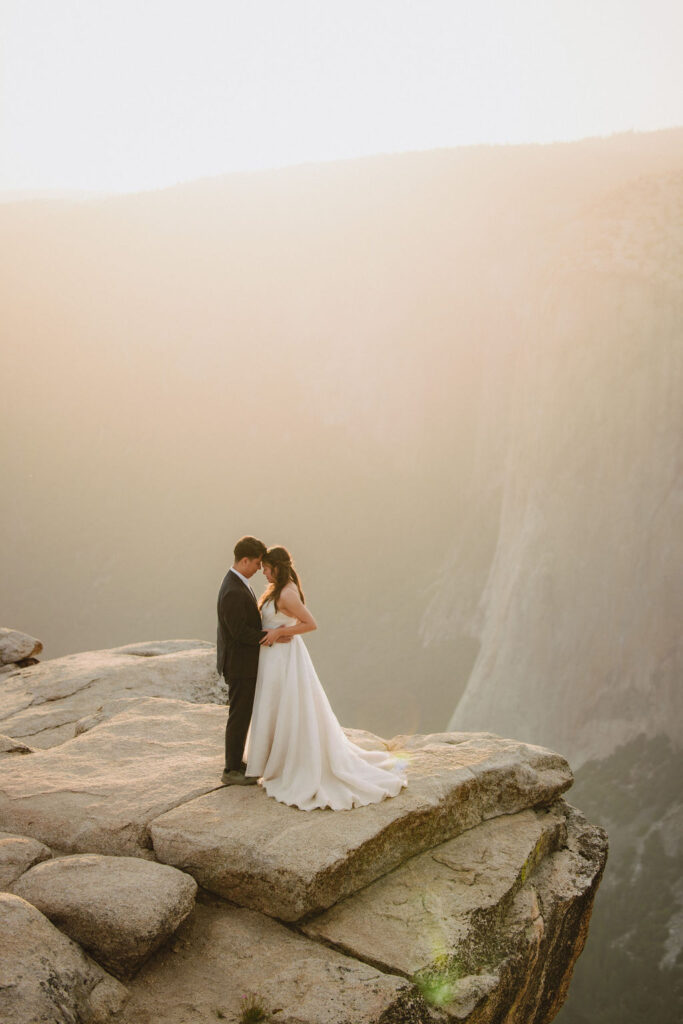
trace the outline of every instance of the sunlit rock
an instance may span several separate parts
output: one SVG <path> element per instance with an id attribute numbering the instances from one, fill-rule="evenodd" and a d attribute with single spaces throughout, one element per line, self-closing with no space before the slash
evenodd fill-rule
<path id="1" fill-rule="evenodd" d="M 460 836 L 410 860 L 391 873 L 304 925 L 304 932 L 358 958 L 413 979 L 428 1002 L 454 1020 L 468 1020 L 476 1007 L 476 1023 L 550 1021 L 564 1000 L 574 964 L 583 946 L 595 892 L 604 868 L 607 846 L 604 831 L 589 824 L 562 800 L 547 810 L 527 811 L 490 820 Z M 542 1015 L 537 1008 L 543 1000 L 547 1004 Z"/>
<path id="2" fill-rule="evenodd" d="M 22 632 L 4 627 L 0 627 L 0 666 L 7 666 L 33 657 L 42 651 L 43 645 L 41 641 Z"/>
<path id="3" fill-rule="evenodd" d="M 52 857 L 52 851 L 44 844 L 34 839 L 24 836 L 0 831 L 0 890 L 6 890 L 25 872 L 38 863 Z"/>
<path id="4" fill-rule="evenodd" d="M 192 702 L 225 704 L 228 695 L 225 684 L 215 671 L 215 645 L 200 640 L 169 640 L 156 642 L 146 642 L 98 651 L 88 651 L 42 662 L 11 673 L 0 686 L 0 731 L 38 748 L 48 748 L 74 737 L 76 722 L 115 700 L 139 696 L 154 696 L 179 699 Z"/>
<path id="5" fill-rule="evenodd" d="M 12 887 L 13 892 L 35 906 L 67 935 L 85 948 L 88 953 L 110 973 L 124 979 L 136 971 L 152 952 L 168 939 L 193 909 L 197 888 L 194 879 L 175 868 L 135 858 L 86 854 L 59 858 L 36 866 L 21 876 Z"/>
<path id="6" fill-rule="evenodd" d="M 265 916 L 207 896 L 199 899 L 195 912 L 176 933 L 171 956 L 156 955 L 130 985 L 130 1001 L 126 1009 L 126 1024 L 155 1024 L 178 1020 L 208 1021 L 218 1019 L 239 1020 L 246 997 L 253 996 L 271 1020 L 289 1024 L 339 1024 L 342 1020 L 360 1024 L 411 1024 L 427 1021 L 427 1010 L 418 991 L 406 980 L 381 972 L 377 968 L 340 954 L 295 933 Z"/>
<path id="7" fill-rule="evenodd" d="M 450 743 L 429 741 L 405 751 L 408 767 L 408 787 L 395 798 L 347 812 L 324 810 L 306 812 L 279 803 L 254 788 L 230 787 L 184 803 L 149 824 L 157 858 L 189 872 L 206 888 L 238 903 L 290 921 L 325 908 L 398 866 L 403 861 L 490 818 L 551 802 L 571 784 L 572 777 L 567 762 L 549 751 L 486 734 L 460 734 Z M 401 751 L 390 740 L 386 745 L 400 756 Z"/>
<path id="8" fill-rule="evenodd" d="M 80 947 L 61 932 L 31 904 L 12 894 L 0 892 L 0 962 L 2 966 L 2 982 L 0 986 L 0 1019 L 5 1024 L 82 1024 L 110 1024 L 125 1003 L 127 993 L 125 988 L 88 957 Z"/>
<path id="9" fill-rule="evenodd" d="M 566 817 L 555 805 L 549 810 L 529 810 L 493 818 L 417 856 L 304 925 L 305 932 L 363 959 L 371 959 L 388 969 L 409 976 L 432 970 L 446 957 L 464 960 L 468 950 L 479 953 L 517 892 L 543 858 L 564 844 L 566 837 Z"/>
<path id="10" fill-rule="evenodd" d="M 246 993 L 282 1024 L 352 1021 L 357 1024 L 437 1024 L 451 1020 L 482 1024 L 548 1024 L 563 1001 L 573 966 L 585 940 L 592 902 L 605 860 L 605 836 L 560 799 L 573 780 L 567 761 L 555 752 L 489 733 L 439 733 L 382 738 L 361 730 L 346 730 L 349 737 L 370 749 L 387 749 L 406 761 L 408 787 L 394 799 L 344 812 L 304 812 L 269 799 L 261 788 L 221 786 L 226 707 L 157 696 L 133 696 L 97 702 L 79 685 L 77 705 L 85 714 L 68 724 L 73 738 L 19 757 L 21 741 L 6 739 L 0 776 L 0 827 L 8 831 L 7 885 L 31 901 L 114 975 L 132 979 L 131 1007 L 120 1012 L 121 988 L 93 988 L 95 1008 L 83 1011 L 82 1020 L 150 1024 L 179 1024 L 186 1019 L 238 1019 Z M 20 678 L 27 685 L 27 714 L 34 696 L 26 670 L 10 677 L 13 701 L 21 701 Z M 67 680 L 43 691 L 44 703 L 69 701 Z M 21 945 L 17 953 L 18 973 L 32 972 L 33 950 Z M 156 644 L 156 653 L 126 655 L 152 662 L 193 652 L 160 653 Z M 197 883 L 207 891 L 192 910 Z M 71 942 L 83 964 L 92 962 Z"/>
<path id="11" fill-rule="evenodd" d="M 20 754 L 32 753 L 32 748 L 27 745 L 8 736 L 4 735 L 0 735 L 0 758 Z"/>
<path id="12" fill-rule="evenodd" d="M 0 828 L 32 836 L 65 853 L 89 852 L 154 858 L 147 824 L 164 812 L 220 786 L 226 714 L 224 707 L 151 697 L 113 702 L 102 721 L 73 739 L 51 749 L 37 751 L 27 757 L 5 758 L 0 776 Z"/>

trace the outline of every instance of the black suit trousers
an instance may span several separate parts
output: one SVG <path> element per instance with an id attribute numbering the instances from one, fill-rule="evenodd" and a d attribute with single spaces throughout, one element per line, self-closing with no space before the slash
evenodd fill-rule
<path id="1" fill-rule="evenodd" d="M 243 758 L 245 743 L 253 708 L 256 682 L 256 676 L 245 678 L 228 679 L 229 709 L 225 737 L 225 770 L 234 770 L 240 768 Z"/>

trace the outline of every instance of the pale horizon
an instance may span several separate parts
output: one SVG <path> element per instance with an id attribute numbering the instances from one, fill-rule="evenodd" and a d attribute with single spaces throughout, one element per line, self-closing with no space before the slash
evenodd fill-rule
<path id="1" fill-rule="evenodd" d="M 260 0 L 247 6 L 231 2 L 119 4 L 66 0 L 58 6 L 38 0 L 5 0 L 1 8 L 3 82 L 0 136 L 4 157 L 0 178 L 0 195 L 60 192 L 106 194 L 156 190 L 208 177 L 384 155 L 474 146 L 542 145 L 675 128 L 683 124 L 683 75 L 676 47 L 683 31 L 683 11 L 659 0 L 647 5 L 606 0 L 559 10 L 528 0 L 515 7 L 493 0 L 471 8 L 441 0 L 317 4 Z"/>
<path id="2" fill-rule="evenodd" d="M 269 166 L 239 168 L 203 174 L 156 185 L 133 187 L 122 189 L 89 189 L 73 187 L 0 188 L 0 202 L 24 198 L 102 198 L 162 191 L 185 185 L 226 177 L 285 171 L 314 166 L 351 163 L 357 161 L 435 153 L 441 151 L 471 149 L 486 147 L 494 148 L 549 147 L 565 144 L 610 140 L 618 136 L 635 135 L 650 135 L 683 129 L 683 123 L 652 129 L 618 131 L 601 135 L 584 136 L 576 139 L 560 139 L 543 142 L 476 143 L 453 146 L 437 146 L 420 149 L 370 152 L 339 158 L 302 160 Z"/>

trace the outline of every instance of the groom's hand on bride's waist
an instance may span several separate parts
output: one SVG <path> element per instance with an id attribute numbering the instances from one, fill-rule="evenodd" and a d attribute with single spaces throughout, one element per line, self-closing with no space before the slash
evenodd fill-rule
<path id="1" fill-rule="evenodd" d="M 284 635 L 279 632 L 278 627 L 266 631 L 263 635 L 260 642 L 260 646 L 271 646 L 275 643 L 286 643 L 291 641 L 292 637 L 289 635 Z"/>

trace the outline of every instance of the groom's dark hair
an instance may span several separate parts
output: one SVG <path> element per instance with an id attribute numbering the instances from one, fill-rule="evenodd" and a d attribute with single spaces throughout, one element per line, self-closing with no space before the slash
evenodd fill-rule
<path id="1" fill-rule="evenodd" d="M 253 536 L 244 536 L 237 541 L 234 550 L 235 563 L 244 558 L 259 558 L 266 554 L 267 549 L 264 543 Z"/>

